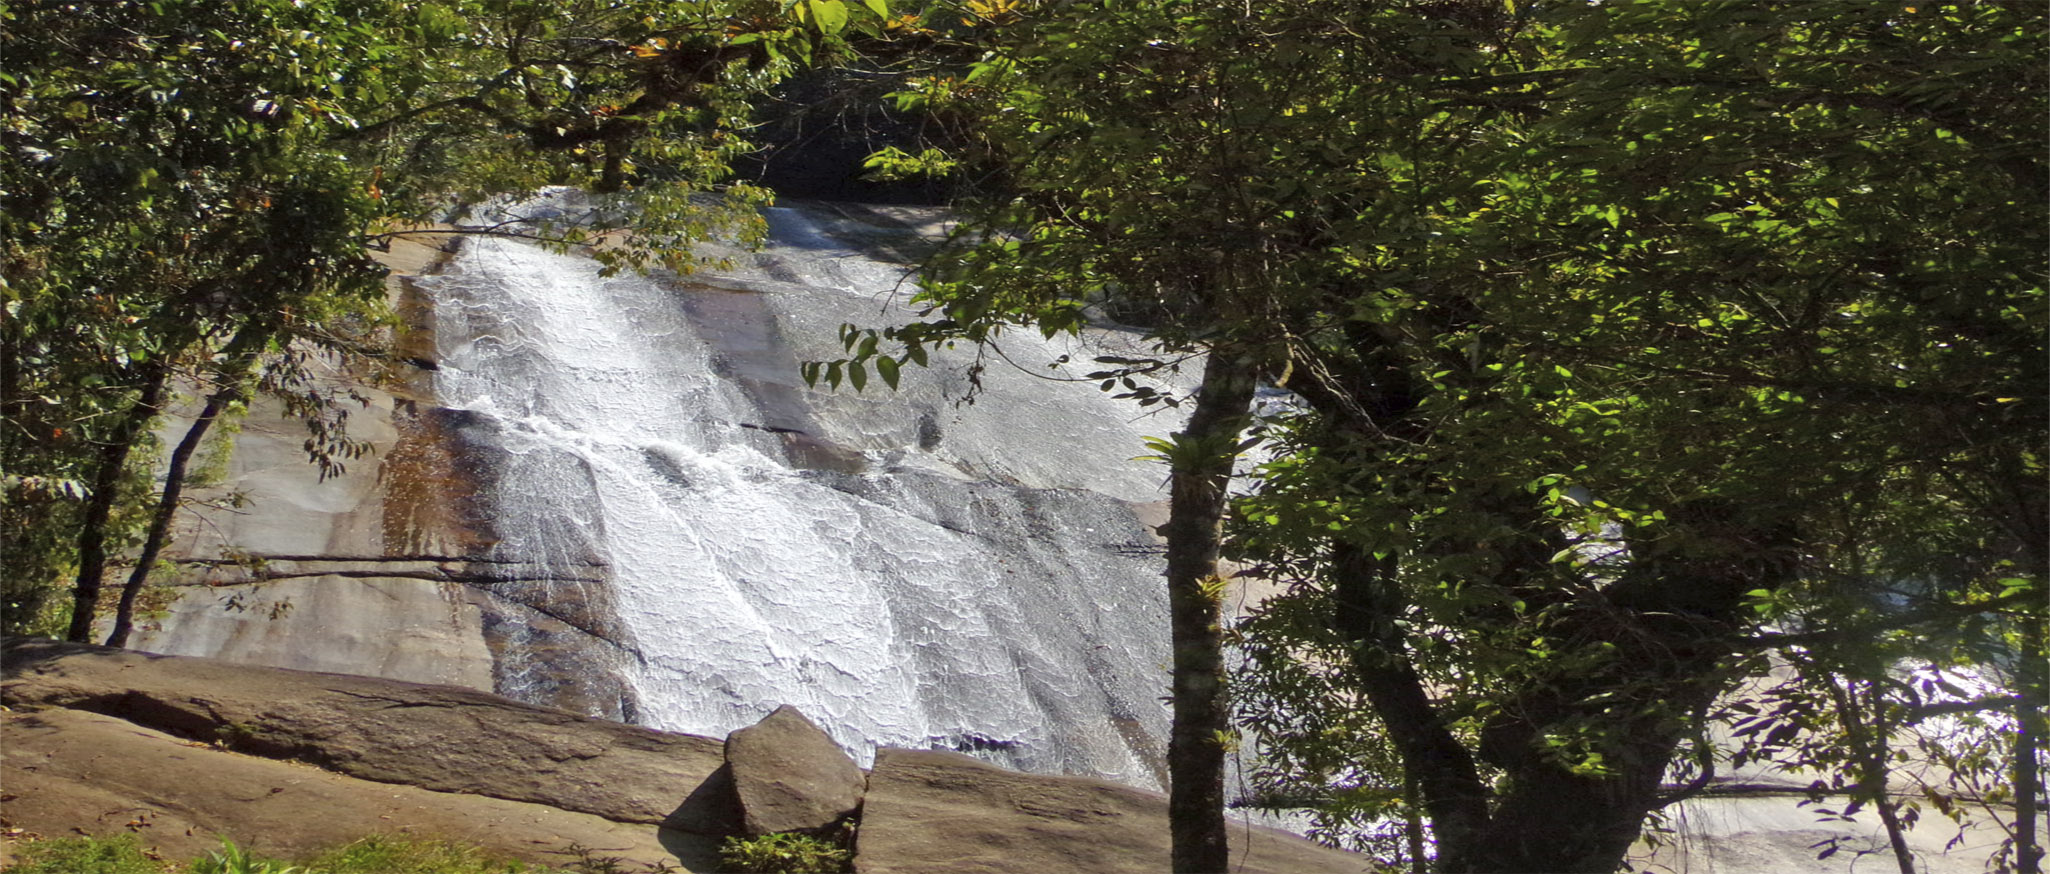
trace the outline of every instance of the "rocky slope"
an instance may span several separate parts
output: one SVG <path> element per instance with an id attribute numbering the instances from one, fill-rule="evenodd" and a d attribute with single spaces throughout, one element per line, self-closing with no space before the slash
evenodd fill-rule
<path id="1" fill-rule="evenodd" d="M 623 690 L 604 663 L 615 650 L 608 604 L 603 603 L 603 567 L 589 567 L 578 581 L 542 580 L 535 569 L 490 558 L 495 535 L 488 508 L 478 504 L 479 478 L 490 475 L 463 448 L 469 420 L 435 402 L 432 304 L 414 283 L 444 266 L 455 244 L 432 237 L 396 241 L 380 258 L 394 271 L 388 287 L 398 323 L 392 372 L 374 374 L 330 364 L 329 385 L 363 398 L 348 419 L 350 435 L 369 449 L 341 475 L 323 478 L 301 449 L 306 429 L 273 398 L 259 397 L 237 427 L 213 485 L 187 490 L 196 507 L 181 515 L 168 558 L 183 569 L 166 579 L 170 596 L 137 628 L 136 649 L 215 657 L 248 664 L 359 674 L 493 691 L 517 684 L 536 700 L 586 713 L 623 716 Z M 184 427 L 174 415 L 166 430 Z"/>
<path id="2" fill-rule="evenodd" d="M 1159 872 L 1168 858 L 1165 796 L 1102 781 L 1017 774 L 953 753 L 890 749 L 864 775 L 805 718 L 786 708 L 728 743 L 592 719 L 457 687 L 239 665 L 211 659 L 165 656 L 38 640 L 12 640 L 3 645 L 0 821 L 42 836 L 131 832 L 170 857 L 198 854 L 224 835 L 263 853 L 291 856 L 378 832 L 461 839 L 534 861 L 561 863 L 574 845 L 635 864 L 671 863 L 690 871 L 715 871 L 717 843 L 727 835 L 826 826 L 853 809 L 859 872 Z M 1235 830 L 1245 872 L 1308 874 L 1364 871 L 1368 861 L 1266 828 Z"/>

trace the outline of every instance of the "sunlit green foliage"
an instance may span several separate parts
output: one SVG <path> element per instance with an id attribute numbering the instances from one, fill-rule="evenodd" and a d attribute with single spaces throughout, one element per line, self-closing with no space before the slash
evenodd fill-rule
<path id="1" fill-rule="evenodd" d="M 1424 674 L 1450 731 L 1498 773 L 1497 793 L 1530 785 L 1532 760 L 1501 744 L 1519 721 L 1558 773 L 1607 779 L 1628 774 L 1632 719 L 1670 720 L 1693 777 L 1716 758 L 1808 744 L 1785 761 L 1845 775 L 1827 788 L 1863 791 L 1858 765 L 1827 751 L 1849 749 L 1851 697 L 1882 686 L 1896 727 L 1932 700 L 1900 671 L 1968 666 L 2021 693 L 2040 683 L 2015 672 L 2042 657 L 2023 632 L 2043 620 L 2045 214 L 2042 198 L 2043 20 L 1990 5 L 1925 6 L 1913 16 L 1883 5 L 1611 4 L 1539 11 L 1509 52 L 1537 62 L 1526 88 L 1486 96 L 1505 111 L 1454 154 L 1430 144 L 1386 163 L 1421 232 L 1402 248 L 1358 250 L 1366 288 L 1349 319 L 1376 325 L 1328 360 L 1375 356 L 1404 404 L 1334 443 L 1329 399 L 1280 430 L 1297 450 L 1269 469 L 1263 494 L 1244 504 L 1240 544 L 1304 587 L 1247 630 L 1270 694 L 1297 706 L 1253 713 L 1276 740 L 1276 775 L 1307 776 L 1333 798 L 1369 801 L 1345 812 L 1358 824 L 1384 815 L 1403 778 L 1342 766 L 1344 745 L 1378 745 L 1383 727 L 1303 707 L 1316 695 L 1345 695 L 1347 640 L 1327 623 L 1345 589 L 1328 585 L 1333 542 L 1391 561 L 1397 650 Z M 1737 679 L 1792 660 L 1821 717 L 1766 740 L 1764 711 L 1792 721 L 1793 699 L 1749 701 Z M 1720 653 L 1694 682 L 1642 669 L 1659 657 L 1611 635 L 1624 630 L 1685 661 L 1705 646 Z M 1749 730 L 1717 752 L 1704 719 Z M 1712 618 L 1721 630 L 1662 628 L 1660 616 Z M 1699 682 L 1738 692 L 1704 712 Z"/>
<path id="2" fill-rule="evenodd" d="M 738 874 L 834 874 L 851 869 L 852 853 L 824 839 L 796 833 L 778 833 L 751 838 L 729 837 L 721 844 L 720 861 L 725 868 Z"/>
<path id="3" fill-rule="evenodd" d="M 131 483 L 155 416 L 185 390 L 231 402 L 249 384 L 269 389 L 309 422 L 308 453 L 331 475 L 363 451 L 344 431 L 347 407 L 305 376 L 312 359 L 376 349 L 383 302 L 382 273 L 364 249 L 422 231 L 505 234 L 586 247 L 612 269 L 697 266 L 686 242 L 719 234 L 754 240 L 766 192 L 723 183 L 732 158 L 744 151 L 745 101 L 794 66 L 832 52 L 844 33 L 879 29 L 882 5 L 813 0 L 792 9 L 768 0 L 726 3 L 463 0 L 160 0 L 146 4 L 29 0 L 0 6 L 0 65 L 4 122 L 5 365 L 0 391 L 8 426 L 0 441 L 8 541 L 6 627 L 16 631 L 46 620 L 46 597 L 60 575 L 84 579 L 69 632 L 82 638 L 108 554 L 118 554 L 150 500 Z M 596 190 L 584 205 L 544 216 L 511 216 L 502 208 L 547 185 Z"/>
<path id="4" fill-rule="evenodd" d="M 1772 755 L 1834 774 L 1820 789 L 1877 800 L 1871 756 L 1841 754 L 1960 703 L 1910 678 L 1965 667 L 1995 684 L 1981 721 L 2040 707 L 2046 501 L 2045 207 L 2046 21 L 2039 11 L 1993 3 L 1170 3 L 1026 6 L 984 38 L 990 52 L 969 73 L 920 82 L 903 100 L 968 120 L 983 152 L 884 156 L 883 166 L 1001 166 L 1000 196 L 920 300 L 933 308 L 924 324 L 846 336 L 850 359 L 811 372 L 828 383 L 868 362 L 920 363 L 932 343 L 998 340 L 1010 324 L 1057 333 L 1105 315 L 1142 325 L 1169 350 L 1212 346 L 1245 356 L 1304 400 L 1262 430 L 1277 454 L 1234 516 L 1238 555 L 1294 588 L 1243 627 L 1245 722 L 1266 745 L 1265 793 L 1317 801 L 1329 830 L 1382 829 L 1390 856 L 1415 854 L 1404 818 L 1430 818 L 1438 863 L 1450 870 L 1606 870 L 1656 809 L 1736 761 Z M 1161 361 L 1105 360 L 1096 376 L 1142 403 L 1162 400 L 1120 381 Z M 1996 781 L 2018 762 L 2000 753 L 1973 766 Z M 1774 665 L 1799 669 L 1784 690 L 1758 684 Z"/>

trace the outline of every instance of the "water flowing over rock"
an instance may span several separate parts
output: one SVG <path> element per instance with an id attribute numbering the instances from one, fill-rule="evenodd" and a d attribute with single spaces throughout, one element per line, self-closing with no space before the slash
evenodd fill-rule
<path id="1" fill-rule="evenodd" d="M 631 690 L 623 715 L 656 728 L 719 735 L 753 723 L 780 704 L 797 705 L 866 764 L 877 745 L 954 748 L 1022 769 L 1156 783 L 1164 727 L 1165 621 L 1155 542 L 1131 505 L 1159 499 L 1160 470 L 1132 460 L 1144 437 L 1178 427 L 1170 416 L 1145 417 L 1086 382 L 1048 382 L 1046 365 L 1065 356 L 1080 360 L 1130 340 L 1108 331 L 1065 344 L 1020 331 L 975 375 L 972 351 L 938 355 L 931 370 L 907 368 L 900 391 L 811 390 L 799 377 L 800 361 L 840 357 L 839 326 L 903 320 L 908 268 L 876 254 L 918 239 L 818 209 L 772 209 L 773 247 L 762 254 L 731 252 L 735 269 L 680 277 L 601 276 L 598 264 L 507 240 L 473 240 L 445 272 L 422 283 L 434 297 L 438 401 L 461 418 L 464 449 L 482 459 L 490 561 L 540 569 L 519 601 L 551 615 L 551 591 L 590 614 L 580 619 L 618 645 L 611 664 Z M 548 692 L 507 683 L 501 666 L 500 692 L 539 699 Z"/>

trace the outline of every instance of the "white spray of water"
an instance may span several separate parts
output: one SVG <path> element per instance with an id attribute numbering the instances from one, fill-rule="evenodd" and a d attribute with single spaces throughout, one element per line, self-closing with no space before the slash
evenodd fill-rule
<path id="1" fill-rule="evenodd" d="M 1092 774 L 1152 785 L 1165 728 L 1165 607 L 1156 553 L 1126 502 L 1159 500 L 1160 469 L 1134 460 L 1143 434 L 1167 434 L 1179 421 L 1143 418 L 1088 384 L 1053 384 L 1000 366 L 985 370 L 977 403 L 958 407 L 966 352 L 940 359 L 930 371 L 907 368 L 902 391 L 808 391 L 796 374 L 797 361 L 838 357 L 837 326 L 905 316 L 885 304 L 903 269 L 843 250 L 801 210 L 772 212 L 778 246 L 729 274 L 668 281 L 599 275 L 595 263 L 501 240 L 479 240 L 435 283 L 441 402 L 492 423 L 500 559 L 607 566 L 633 663 L 626 668 L 644 724 L 716 736 L 751 723 L 779 704 L 796 704 L 865 762 L 877 745 L 957 747 L 1026 770 Z M 1043 362 L 1084 349 L 1028 336 L 1011 341 L 1013 359 Z"/>

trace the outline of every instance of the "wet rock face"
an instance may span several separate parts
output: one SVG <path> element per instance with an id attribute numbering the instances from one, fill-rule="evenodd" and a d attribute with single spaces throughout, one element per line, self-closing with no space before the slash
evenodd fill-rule
<path id="1" fill-rule="evenodd" d="M 440 424 L 430 430 L 433 451 L 448 458 L 438 505 L 458 510 L 409 514 L 411 518 L 437 518 L 432 532 L 467 534 L 463 549 L 468 597 L 480 611 L 482 641 L 491 653 L 494 692 L 517 699 L 557 707 L 592 716 L 634 722 L 637 715 L 636 699 L 622 671 L 638 657 L 614 610 L 609 569 L 600 545 L 558 519 L 520 530 L 502 529 L 498 484 L 520 461 L 503 447 L 499 422 L 467 411 L 436 408 L 426 417 Z M 567 505 L 589 504 L 593 496 L 568 489 L 563 497 Z M 538 550 L 525 545 L 543 538 L 555 548 Z M 423 478 L 396 477 L 393 484 L 422 482 Z"/>
<path id="2" fill-rule="evenodd" d="M 1132 459 L 1145 435 L 1172 432 L 1171 414 L 1133 421 L 1131 408 L 1088 385 L 1043 379 L 1039 366 L 1131 351 L 1130 338 L 1107 329 L 1079 338 L 1020 337 L 1005 348 L 1026 370 L 983 368 L 971 350 L 933 351 L 930 367 L 905 367 L 897 390 L 833 391 L 805 383 L 798 362 L 845 356 L 839 327 L 907 320 L 908 272 L 947 221 L 931 209 L 816 204 L 766 211 L 774 242 L 763 251 L 730 253 L 730 267 L 683 276 L 605 276 L 592 262 L 484 237 L 401 287 L 403 378 L 350 418 L 376 447 L 343 477 L 320 481 L 299 450 L 303 428 L 275 412 L 251 414 L 224 488 L 249 493 L 249 511 L 190 514 L 188 591 L 139 646 L 157 651 L 468 686 L 591 715 L 717 736 L 749 725 L 777 704 L 797 704 L 861 764 L 881 745 L 959 749 L 1007 766 L 1160 785 L 1166 638 L 1158 555 L 1130 503 L 1158 499 L 1161 472 Z"/>
<path id="3" fill-rule="evenodd" d="M 743 814 L 744 834 L 756 836 L 782 832 L 823 832 L 851 816 L 858 810 L 867 781 L 861 771 L 839 746 L 795 707 L 784 705 L 755 725 L 732 732 L 725 744 L 725 757 Z"/>
<path id="4" fill-rule="evenodd" d="M 379 376 L 337 369 L 331 380 L 368 400 L 350 411 L 350 433 L 372 447 L 340 476 L 322 479 L 303 455 L 304 427 L 269 398 L 259 399 L 242 423 L 220 485 L 191 492 L 203 505 L 184 514 L 170 554 L 184 569 L 171 583 L 180 594 L 138 629 L 136 649 L 171 654 L 212 656 L 245 663 L 460 685 L 599 717 L 632 721 L 638 709 L 621 667 L 637 658 L 615 617 L 605 562 L 591 550 L 553 562 L 509 560 L 501 555 L 494 490 L 506 461 L 494 442 L 497 422 L 436 401 L 433 303 L 413 278 L 442 269 L 451 253 L 437 247 L 402 243 L 391 253 L 393 305 L 402 322 L 393 342 L 400 367 Z M 229 495 L 240 495 L 246 505 L 229 507 Z"/>

